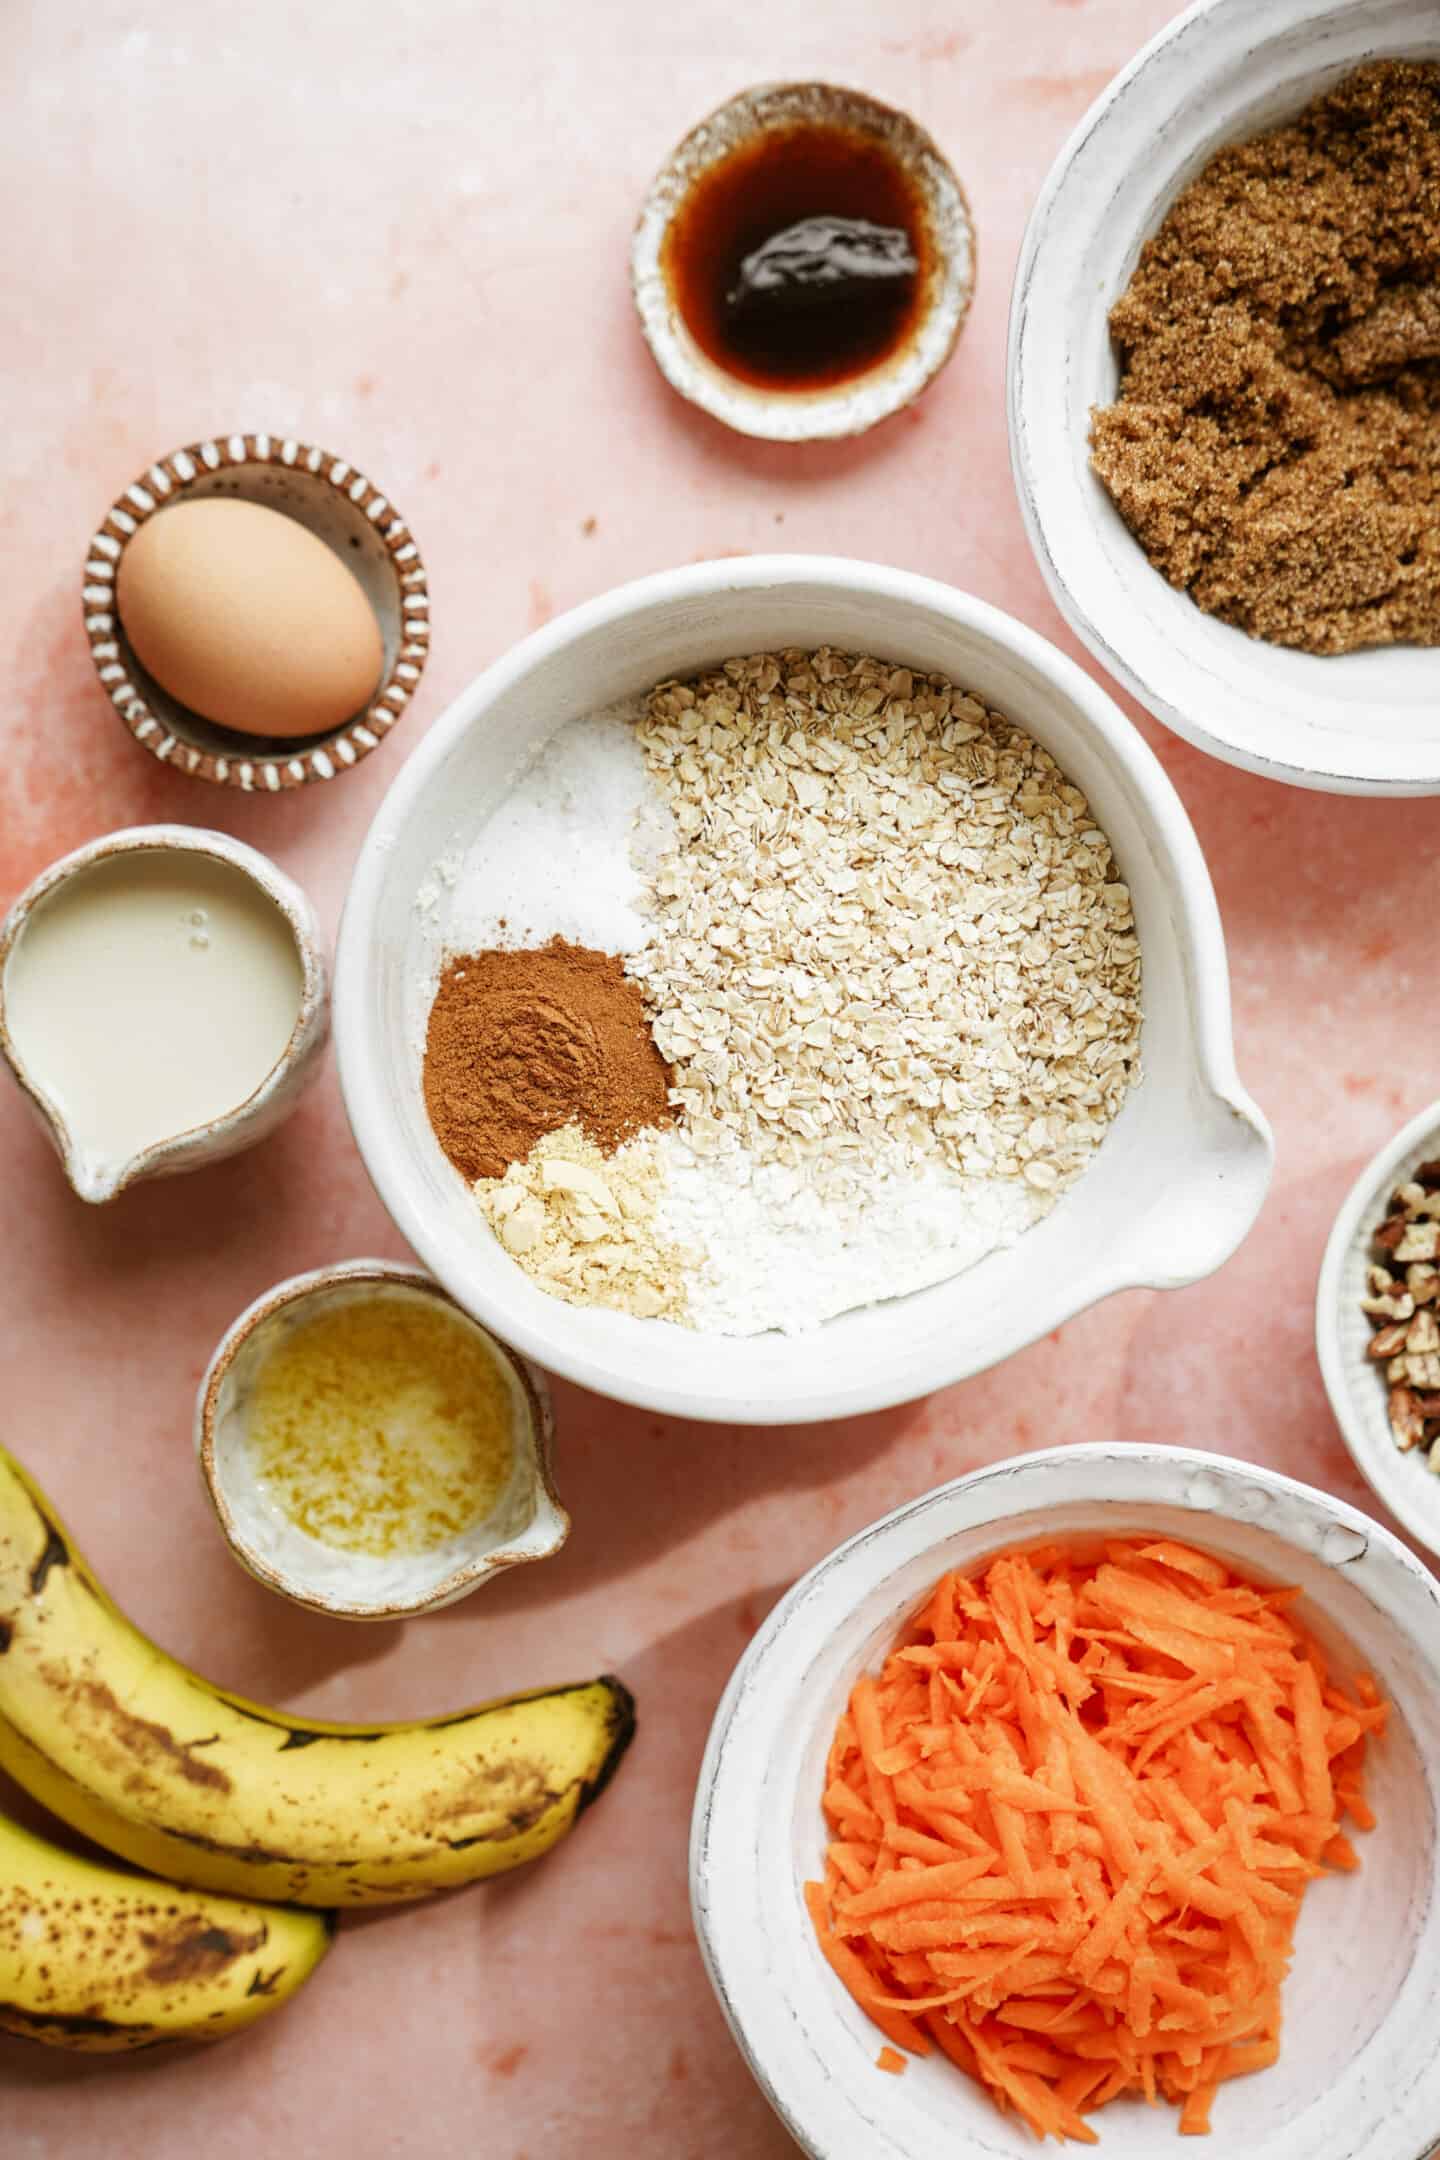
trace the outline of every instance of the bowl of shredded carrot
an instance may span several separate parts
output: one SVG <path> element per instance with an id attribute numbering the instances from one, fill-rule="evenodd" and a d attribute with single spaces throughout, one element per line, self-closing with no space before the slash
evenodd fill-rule
<path id="1" fill-rule="evenodd" d="M 752 1642 L 720 1707 L 699 1783 L 690 1858 L 696 1930 L 720 2002 L 757 2079 L 805 2152 L 830 2160 L 951 2160 L 1027 2154 L 1049 2138 L 1149 2160 L 1179 2136 L 1211 2134 L 1226 2160 L 1424 2160 L 1440 2133 L 1440 2056 L 1433 2039 L 1440 1961 L 1436 1818 L 1440 1803 L 1440 1588 L 1398 1539 L 1332 1497 L 1248 1464 L 1186 1450 L 1100 1447 L 1055 1450 L 1005 1463 L 937 1490 L 854 1536 L 795 1586 Z"/>

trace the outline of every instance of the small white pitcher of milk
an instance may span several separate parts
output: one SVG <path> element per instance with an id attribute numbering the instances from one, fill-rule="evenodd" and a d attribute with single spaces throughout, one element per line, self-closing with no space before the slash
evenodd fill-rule
<path id="1" fill-rule="evenodd" d="M 329 1025 L 327 968 L 318 920 L 307 896 L 263 854 L 219 832 L 170 824 L 122 829 L 51 864 L 18 899 L 0 927 L 0 1049 L 50 1134 L 74 1191 L 87 1202 L 106 1202 L 140 1178 L 175 1173 L 247 1148 L 281 1123 L 316 1070 Z"/>

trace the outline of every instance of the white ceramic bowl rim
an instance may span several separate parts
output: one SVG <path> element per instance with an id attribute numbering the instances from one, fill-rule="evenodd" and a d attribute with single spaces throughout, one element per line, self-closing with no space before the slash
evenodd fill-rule
<path id="1" fill-rule="evenodd" d="M 1083 718 L 1083 731 L 1111 760 L 1115 791 L 1146 829 L 1146 847 L 1163 864 L 1165 917 L 1180 953 L 1196 1058 L 1179 1118 L 1193 1117 L 1196 1100 L 1213 1108 L 1222 1130 L 1264 1160 L 1238 1169 L 1217 1218 L 1190 1233 L 1183 1222 L 1167 1222 L 1163 1250 L 1114 1245 L 1090 1253 L 1060 1294 L 1031 1309 L 1024 1325 L 997 1331 L 969 1372 L 993 1362 L 1119 1288 L 1183 1284 L 1220 1265 L 1247 1232 L 1263 1196 L 1270 1155 L 1269 1129 L 1237 1077 L 1231 1040 L 1229 988 L 1218 909 L 1199 843 L 1173 786 L 1144 740 L 1092 678 L 1032 630 L 982 601 L 906 571 L 839 558 L 792 555 L 708 562 L 638 580 L 583 604 L 535 632 L 471 683 L 437 721 L 394 781 L 359 852 L 336 953 L 336 1036 L 341 1087 L 358 1146 L 384 1203 L 410 1245 L 467 1309 L 538 1362 L 604 1394 L 681 1415 L 759 1423 L 840 1416 L 910 1400 L 963 1376 L 944 1327 L 931 1330 L 902 1376 L 879 1370 L 846 1387 L 823 1383 L 766 1397 L 743 1373 L 744 1344 L 729 1347 L 737 1378 L 699 1385 L 658 1377 L 648 1354 L 574 1347 L 574 1309 L 548 1298 L 539 1323 L 520 1294 L 490 1286 L 482 1299 L 466 1281 L 454 1241 L 416 1198 L 386 1087 L 386 1041 L 371 1012 L 376 952 L 386 944 L 379 917 L 399 836 L 475 720 L 557 655 L 599 631 L 637 623 L 652 609 L 674 608 L 705 637 L 720 599 L 816 588 L 855 604 L 884 603 L 942 616 L 948 626 L 1014 659 Z"/>
<path id="2" fill-rule="evenodd" d="M 1433 1101 L 1409 1120 L 1370 1160 L 1358 1174 L 1338 1212 L 1325 1248 L 1316 1291 L 1315 1337 L 1319 1363 L 1330 1404 L 1351 1457 L 1379 1499 L 1404 1526 L 1432 1550 L 1440 1553 L 1440 1480 L 1418 1456 L 1396 1449 L 1388 1428 L 1387 1393 L 1383 1366 L 1366 1360 L 1359 1370 L 1346 1345 L 1368 1337 L 1371 1325 L 1356 1305 L 1350 1310 L 1347 1282 L 1352 1254 L 1362 1241 L 1367 1259 L 1371 1233 L 1379 1226 L 1388 1198 L 1409 1158 L 1440 1152 L 1440 1101 Z M 1368 1400 L 1356 1401 L 1358 1388 Z"/>
<path id="3" fill-rule="evenodd" d="M 1399 646 L 1321 657 L 1266 644 L 1203 613 L 1151 566 L 1087 463 L 1088 409 L 1112 398 L 1116 369 L 1104 317 L 1127 281 L 1139 248 L 1180 190 L 1221 146 L 1276 125 L 1365 59 L 1391 53 L 1440 55 L 1440 16 L 1428 0 L 1200 0 L 1150 40 L 1102 92 L 1057 155 L 1032 209 L 1017 262 L 1010 313 L 1007 396 L 1012 467 L 1029 540 L 1056 603 L 1095 658 L 1167 726 L 1208 753 L 1262 776 L 1344 794 L 1440 793 L 1440 702 L 1433 689 L 1440 656 L 1421 648 Z"/>
<path id="4" fill-rule="evenodd" d="M 1045 1450 L 993 1464 L 908 1502 L 848 1538 L 801 1577 L 772 1610 L 740 1658 L 716 1712 L 698 1780 L 690 1847 L 692 1910 L 702 1957 L 733 2036 L 772 2107 L 811 2160 L 853 2160 L 861 2114 L 845 2095 L 846 2073 L 818 2057 L 814 2035 L 795 2031 L 794 2011 L 766 1940 L 774 1881 L 760 1882 L 750 1857 L 761 1837 L 787 1845 L 787 1788 L 765 1786 L 773 1728 L 817 1693 L 816 1663 L 837 1628 L 911 1563 L 956 1535 L 993 1530 L 975 1554 L 1004 1550 L 1021 1516 L 1042 1517 L 1055 1502 L 1192 1510 L 1195 1543 L 1207 1546 L 1206 1517 L 1225 1517 L 1230 1530 L 1270 1537 L 1343 1575 L 1375 1615 L 1412 1649 L 1435 1695 L 1440 1695 L 1440 1586 L 1388 1529 L 1324 1492 L 1252 1463 L 1197 1450 L 1099 1443 Z M 1301 2142 L 1265 2143 L 1262 2160 L 1431 2160 L 1440 2123 L 1440 2052 L 1402 2062 L 1383 2060 L 1377 2032 L 1352 2067 L 1345 2118 L 1321 2155 Z M 955 2160 L 1014 2151 L 1015 2147 L 959 2132 L 945 2144 Z M 920 2148 L 886 2139 L 866 2147 L 867 2160 L 919 2160 Z M 1170 2149 L 1175 2122 L 1167 2109 L 1145 2154 Z M 818 1785 L 814 1797 L 816 1855 L 822 1844 Z M 774 1921 L 775 1928 L 804 1927 L 803 1913 Z M 1100 2121 L 1102 2147 L 1116 2140 Z M 861 2058 L 868 2077 L 874 2051 Z"/>

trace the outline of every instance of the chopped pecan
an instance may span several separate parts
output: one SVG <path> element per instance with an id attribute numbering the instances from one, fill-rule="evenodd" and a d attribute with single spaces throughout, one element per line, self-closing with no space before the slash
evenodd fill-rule
<path id="1" fill-rule="evenodd" d="M 1362 1309 L 1372 1317 L 1383 1317 L 1398 1321 L 1408 1321 L 1415 1313 L 1415 1301 L 1409 1291 L 1396 1283 L 1386 1292 L 1373 1293 L 1361 1301 Z"/>
<path id="2" fill-rule="evenodd" d="M 1440 1349 L 1440 1320 L 1433 1311 L 1427 1308 L 1419 1311 L 1409 1323 L 1405 1335 L 1406 1351 L 1417 1354 L 1433 1352 Z"/>
<path id="3" fill-rule="evenodd" d="M 1367 1348 L 1367 1355 L 1372 1360 L 1378 1362 L 1393 1358 L 1405 1346 L 1408 1330 L 1407 1321 L 1397 1321 L 1380 1328 L 1372 1337 Z"/>
<path id="4" fill-rule="evenodd" d="M 1424 1437 L 1424 1419 L 1414 1395 L 1405 1386 L 1395 1386 L 1390 1391 L 1388 1407 L 1389 1421 L 1396 1444 L 1402 1451 L 1408 1451 L 1419 1445 Z"/>
<path id="5" fill-rule="evenodd" d="M 1394 1248 L 1396 1262 L 1433 1261 L 1440 1252 L 1440 1221 L 1415 1219 L 1405 1224 L 1400 1240 Z"/>

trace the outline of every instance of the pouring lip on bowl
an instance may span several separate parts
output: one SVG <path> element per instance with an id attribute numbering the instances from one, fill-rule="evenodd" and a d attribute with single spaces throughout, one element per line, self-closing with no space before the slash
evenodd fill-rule
<path id="1" fill-rule="evenodd" d="M 14 901 L 0 925 L 0 1053 L 52 1140 L 73 1191 L 92 1204 L 108 1203 L 141 1179 L 170 1174 L 236 1153 L 264 1139 L 287 1115 L 314 1076 L 330 1030 L 329 977 L 322 929 L 315 909 L 304 891 L 264 853 L 224 833 L 206 828 L 164 823 L 120 829 L 83 845 L 48 865 Z M 8 961 L 39 907 L 64 884 L 102 863 L 131 853 L 197 853 L 241 873 L 259 888 L 282 915 L 292 935 L 302 972 L 300 1000 L 290 1038 L 268 1074 L 239 1104 L 211 1121 L 151 1144 L 113 1172 L 96 1173 L 78 1148 L 61 1109 L 26 1063 L 6 1021 L 5 978 Z"/>
<path id="2" fill-rule="evenodd" d="M 1100 350 L 1111 351 L 1104 317 L 1122 290 L 1141 245 L 1183 184 L 1223 145 L 1277 124 L 1361 61 L 1393 55 L 1440 57 L 1440 32 L 1429 0 L 1199 0 L 1150 39 L 1099 95 L 1057 154 L 1027 220 L 1012 287 L 1007 354 L 1007 410 L 1012 470 L 1027 537 L 1050 594 L 1072 629 L 1103 667 L 1167 727 L 1214 758 L 1286 784 L 1351 795 L 1411 796 L 1440 792 L 1440 732 L 1434 728 L 1433 657 L 1421 648 L 1392 646 L 1332 657 L 1285 650 L 1205 615 L 1153 567 L 1087 463 L 1086 438 Z"/>
<path id="3" fill-rule="evenodd" d="M 1223 1518 L 1226 1544 L 1244 1553 L 1257 1574 L 1285 1578 L 1273 1561 L 1254 1557 L 1263 1546 L 1280 1545 L 1353 1583 L 1376 1626 L 1392 1634 L 1411 1702 L 1431 1704 L 1435 1740 L 1440 1728 L 1440 1585 L 1389 1529 L 1327 1493 L 1251 1462 L 1186 1448 L 1101 1442 L 1049 1449 L 992 1464 L 917 1497 L 855 1532 L 803 1574 L 774 1607 L 740 1657 L 717 1708 L 697 1781 L 689 1850 L 692 1914 L 703 1963 L 737 2046 L 770 2104 L 811 2160 L 851 2160 L 863 2119 L 876 2160 L 914 2160 L 934 2147 L 889 2138 L 858 2094 L 851 2098 L 845 2063 L 821 2052 L 819 2032 L 801 2019 L 792 1973 L 776 1965 L 779 1944 L 805 1925 L 797 1894 L 790 1914 L 778 1912 L 776 1871 L 761 1873 L 763 1851 L 793 1852 L 790 1762 L 770 1784 L 779 1727 L 790 1733 L 835 1676 L 817 1662 L 849 1625 L 854 1657 L 869 1661 L 875 1608 L 912 1568 L 934 1559 L 913 1604 L 947 1563 L 941 1548 L 960 1535 L 980 1537 L 973 1559 L 1016 1542 L 1015 1522 L 1074 1507 L 1187 1510 L 1198 1546 L 1216 1541 L 1206 1521 Z M 1440 2111 L 1440 2059 L 1430 2055 L 1420 2071 L 1389 2079 L 1398 2062 L 1353 2082 L 1333 2145 L 1266 2140 L 1266 2160 L 1428 2160 Z M 1440 1778 L 1435 1758 L 1423 1752 L 1432 1828 Z M 1429 1970 L 1440 1973 L 1440 1925 L 1430 1922 Z M 953 2139 L 956 2152 L 1001 2151 L 987 2140 L 972 2145 L 961 2132 Z M 875 2049 L 846 2050 L 870 2079 Z M 817 1985 L 842 1993 L 816 1954 Z M 823 1841 L 817 1783 L 814 1798 L 815 1854 Z M 899 1615 L 880 1629 L 887 1647 Z"/>
<path id="4" fill-rule="evenodd" d="M 571 1522 L 553 1482 L 554 1412 L 545 1377 L 474 1318 L 427 1272 L 410 1264 L 375 1258 L 359 1258 L 288 1277 L 261 1294 L 232 1321 L 213 1353 L 197 1393 L 194 1422 L 195 1449 L 206 1496 L 231 1554 L 254 1578 L 287 1600 L 329 1617 L 365 1622 L 400 1621 L 459 1602 L 492 1576 L 511 1567 L 549 1558 L 566 1543 Z M 506 1543 L 454 1566 L 416 1597 L 363 1600 L 324 1590 L 275 1565 L 247 1538 L 238 1521 L 217 1462 L 217 1427 L 223 1391 L 236 1359 L 256 1333 L 283 1312 L 349 1286 L 378 1288 L 397 1286 L 425 1294 L 479 1331 L 512 1373 L 528 1413 L 524 1435 L 517 1437 L 517 1451 L 527 1453 L 535 1481 L 535 1501 L 528 1521 Z"/>
<path id="5" fill-rule="evenodd" d="M 1269 1126 L 1235 1071 L 1223 933 L 1208 868 L 1181 800 L 1152 750 L 1094 679 L 1034 631 L 983 601 L 911 572 L 839 557 L 780 555 L 691 565 L 631 582 L 570 610 L 524 640 L 478 676 L 437 720 L 394 780 L 361 847 L 344 909 L 336 963 L 336 1039 L 341 1089 L 356 1142 L 378 1194 L 409 1244 L 467 1310 L 543 1365 L 612 1398 L 674 1414 L 747 1423 L 802 1422 L 861 1413 L 907 1401 L 984 1369 L 1121 1288 L 1182 1285 L 1221 1264 L 1249 1232 L 1268 1186 L 1273 1150 Z M 484 1297 L 471 1284 L 413 1177 L 385 1088 L 386 1034 L 370 1004 L 385 878 L 402 835 L 438 771 L 490 707 L 569 646 L 668 606 L 683 609 L 703 638 L 719 599 L 784 592 L 788 587 L 930 611 L 1024 665 L 1081 718 L 1124 776 L 1124 792 L 1146 821 L 1164 872 L 1168 913 L 1177 922 L 1195 1045 L 1191 1108 L 1213 1121 L 1214 1141 L 1181 1152 L 1212 1205 L 1198 1224 L 1192 1252 L 1184 1223 L 1158 1223 L 1151 1238 L 1094 1260 L 1058 1297 L 991 1339 L 983 1356 L 959 1365 L 941 1330 L 904 1372 L 777 1402 L 752 1389 L 727 1393 L 658 1379 L 644 1358 L 593 1356 L 567 1338 L 568 1307 L 547 1299 L 545 1321 L 534 1320 L 521 1299 Z M 631 1321 L 632 1329 L 650 1331 L 670 1323 Z"/>
<path id="6" fill-rule="evenodd" d="M 159 761 L 201 781 L 250 793 L 280 792 L 340 777 L 376 749 L 408 709 L 424 668 L 430 643 L 427 573 L 410 528 L 388 497 L 349 461 L 296 438 L 254 431 L 213 436 L 168 453 L 146 469 L 111 504 L 90 542 L 82 580 L 83 620 L 98 681 L 134 740 Z M 131 649 L 116 606 L 115 589 L 125 545 L 144 522 L 179 501 L 225 492 L 279 510 L 319 536 L 342 532 L 355 552 L 347 565 L 364 583 L 367 576 L 385 647 L 385 670 L 363 709 L 324 734 L 283 745 L 210 723 L 150 679 Z"/>
<path id="7" fill-rule="evenodd" d="M 1372 1324 L 1359 1305 L 1373 1234 L 1382 1219 L 1388 1195 L 1420 1162 L 1440 1152 L 1440 1100 L 1427 1104 L 1382 1146 L 1358 1173 L 1337 1213 L 1324 1252 L 1316 1290 L 1315 1337 L 1318 1360 L 1330 1405 L 1351 1458 L 1377 1497 L 1402 1525 L 1434 1553 L 1440 1554 L 1440 1478 L 1417 1455 L 1397 1449 L 1389 1428 L 1384 1368 L 1367 1356 Z"/>

